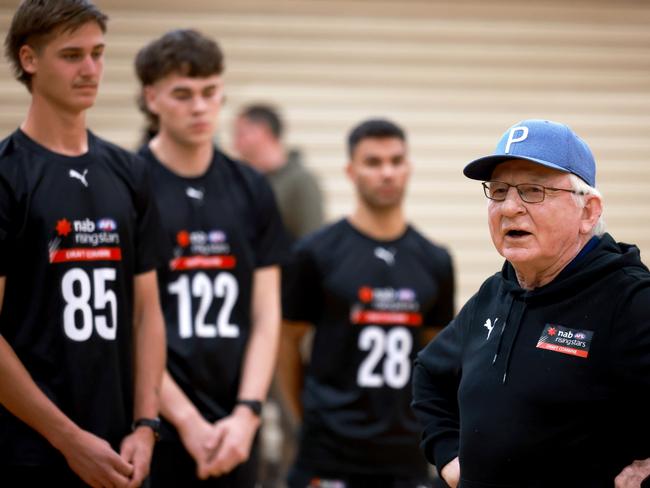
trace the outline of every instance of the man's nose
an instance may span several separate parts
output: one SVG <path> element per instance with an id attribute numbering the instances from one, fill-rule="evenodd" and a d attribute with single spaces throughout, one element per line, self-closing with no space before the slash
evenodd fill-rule
<path id="1" fill-rule="evenodd" d="M 192 107 L 194 111 L 201 112 L 205 110 L 207 106 L 207 103 L 203 96 L 193 96 Z"/>
<path id="2" fill-rule="evenodd" d="M 82 62 L 81 68 L 81 72 L 82 76 L 90 77 L 98 74 L 101 70 L 100 65 L 101 61 L 94 58 L 91 54 L 85 56 Z"/>
<path id="3" fill-rule="evenodd" d="M 514 214 L 519 213 L 525 210 L 524 202 L 519 193 L 516 187 L 513 186 L 508 188 L 505 199 L 500 204 L 502 213 L 507 214 Z"/>
<path id="4" fill-rule="evenodd" d="M 393 165 L 394 164 L 388 163 L 382 165 L 381 169 L 381 173 L 384 178 L 391 178 L 393 177 L 395 173 L 395 169 Z"/>

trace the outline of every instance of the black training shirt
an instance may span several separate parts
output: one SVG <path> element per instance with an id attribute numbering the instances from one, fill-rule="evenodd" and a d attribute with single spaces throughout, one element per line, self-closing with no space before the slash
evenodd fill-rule
<path id="1" fill-rule="evenodd" d="M 88 152 L 82 156 L 70 157 L 51 152 L 18 130 L 0 143 L 0 274 L 7 278 L 0 324 L 0 332 L 15 351 L 36 383 L 59 408 L 81 427 L 109 441 L 116 450 L 130 428 L 133 401 L 132 330 L 134 275 L 156 269 L 160 262 L 160 226 L 144 163 L 129 153 L 88 133 Z M 62 461 L 60 455 L 38 434 L 0 407 L 0 458 L 2 463 L 43 465 Z"/>
<path id="2" fill-rule="evenodd" d="M 167 330 L 168 352 L 168 369 L 173 378 L 193 403 L 209 421 L 218 420 L 231 412 L 237 396 L 245 351 L 251 330 L 252 285 L 255 269 L 280 264 L 288 250 L 288 238 L 284 230 L 271 189 L 265 178 L 253 169 L 230 159 L 216 150 L 206 174 L 193 178 L 181 177 L 160 163 L 147 146 L 139 151 L 150 163 L 156 198 L 167 240 L 173 247 L 173 255 L 170 261 L 159 270 L 159 286 Z"/>
<path id="3" fill-rule="evenodd" d="M 409 405 L 411 401 L 411 364 L 421 345 L 421 332 L 424 327 L 444 326 L 452 317 L 454 289 L 452 263 L 447 251 L 431 243 L 410 226 L 400 238 L 390 241 L 378 241 L 359 232 L 344 219 L 300 240 L 283 279 L 283 310 L 286 320 L 308 321 L 316 327 L 310 363 L 306 375 L 303 395 L 304 419 L 297 465 L 308 469 L 347 474 L 387 474 L 403 476 L 426 476 L 427 470 L 423 455 L 419 450 L 419 428 Z"/>

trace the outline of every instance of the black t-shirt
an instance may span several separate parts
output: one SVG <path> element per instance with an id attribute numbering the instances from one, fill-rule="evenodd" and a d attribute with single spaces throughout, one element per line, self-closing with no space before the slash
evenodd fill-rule
<path id="1" fill-rule="evenodd" d="M 452 319 L 454 287 L 452 261 L 446 250 L 431 243 L 410 226 L 401 237 L 393 241 L 377 241 L 359 232 L 344 219 L 316 232 L 298 242 L 291 262 L 286 268 L 283 280 L 283 313 L 287 320 L 311 322 L 316 327 L 310 363 L 306 375 L 303 394 L 304 418 L 297 464 L 305 468 L 345 473 L 368 473 L 406 476 L 427 475 L 426 462 L 418 447 L 420 429 L 411 410 L 411 364 L 421 346 L 422 327 L 444 326 Z"/>
<path id="2" fill-rule="evenodd" d="M 158 245 L 162 240 L 158 215 L 152 196 L 144 162 L 127 152 L 88 133 L 89 152 L 77 157 L 68 157 L 47 150 L 18 130 L 0 143 L 0 275 L 7 277 L 0 323 L 0 332 L 13 348 L 37 384 L 52 401 L 79 426 L 109 441 L 116 450 L 129 429 L 133 405 L 132 330 L 134 275 L 158 268 L 161 258 Z M 46 465 L 62 461 L 60 455 L 38 434 L 0 407 L 0 463 Z"/>
<path id="3" fill-rule="evenodd" d="M 245 348 L 250 334 L 253 274 L 257 268 L 280 264 L 288 253 L 289 244 L 269 185 L 263 176 L 250 168 L 232 160 L 216 150 L 212 162 L 205 174 L 194 178 L 181 177 L 159 162 L 147 146 L 139 151 L 150 163 L 156 198 L 167 240 L 173 247 L 173 259 L 158 272 L 161 300 L 167 326 L 168 358 L 167 366 L 171 375 L 192 402 L 210 422 L 230 414 L 237 397 Z"/>

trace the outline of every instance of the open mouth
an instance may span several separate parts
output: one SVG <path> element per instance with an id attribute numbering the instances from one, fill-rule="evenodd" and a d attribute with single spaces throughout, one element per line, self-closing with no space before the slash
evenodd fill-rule
<path id="1" fill-rule="evenodd" d="M 520 230 L 511 230 L 506 233 L 506 236 L 516 238 L 524 237 L 530 235 L 531 235 L 531 233 L 526 231 Z"/>

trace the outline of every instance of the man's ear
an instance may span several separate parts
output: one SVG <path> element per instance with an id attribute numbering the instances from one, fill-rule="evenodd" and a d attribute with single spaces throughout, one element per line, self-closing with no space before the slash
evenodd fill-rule
<path id="1" fill-rule="evenodd" d="M 349 179 L 353 182 L 355 181 L 355 177 L 353 165 L 352 161 L 348 161 L 348 162 L 345 167 L 345 172 L 348 178 Z"/>
<path id="2" fill-rule="evenodd" d="M 18 56 L 22 67 L 24 71 L 32 75 L 36 73 L 38 65 L 38 57 L 36 52 L 31 46 L 24 44 L 19 50 Z"/>
<path id="3" fill-rule="evenodd" d="M 595 195 L 585 195 L 585 204 L 582 211 L 580 232 L 584 234 L 590 234 L 597 223 L 603 211 L 601 198 Z"/>
<path id="4" fill-rule="evenodd" d="M 147 110 L 153 114 L 158 115 L 156 99 L 156 91 L 154 87 L 149 85 L 143 87 L 142 92 L 142 98 L 146 105 Z"/>

